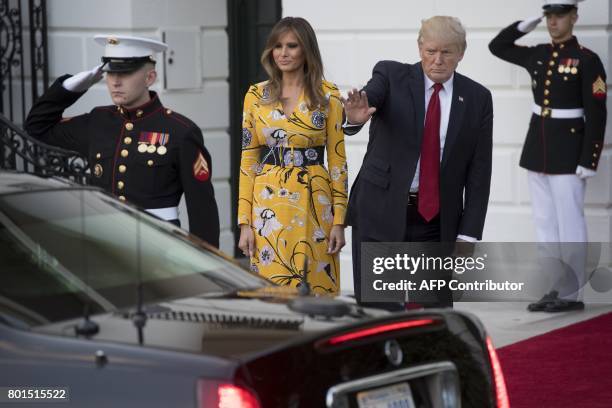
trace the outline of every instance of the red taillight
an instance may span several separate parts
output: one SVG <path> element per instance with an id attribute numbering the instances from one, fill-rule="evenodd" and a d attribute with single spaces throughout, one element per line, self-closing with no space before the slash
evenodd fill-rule
<path id="1" fill-rule="evenodd" d="M 253 393 L 246 389 L 228 384 L 223 384 L 218 389 L 219 404 L 218 405 L 219 408 L 259 408 L 260 406 L 258 399 Z"/>
<path id="2" fill-rule="evenodd" d="M 386 334 L 393 332 L 420 327 L 433 325 L 439 323 L 440 321 L 436 319 L 415 319 L 417 320 L 412 320 L 382 324 L 370 327 L 355 330 L 348 333 L 341 334 L 324 340 L 318 344 L 319 347 L 332 346 L 336 346 L 344 343 L 358 340 L 374 336 Z"/>
<path id="3" fill-rule="evenodd" d="M 486 341 L 488 351 L 493 373 L 494 386 L 495 388 L 497 408 L 508 408 L 510 407 L 508 395 L 504 377 L 500 363 L 494 347 L 490 337 L 487 336 Z"/>
<path id="4" fill-rule="evenodd" d="M 198 408 L 262 408 L 255 393 L 248 389 L 234 384 L 220 382 L 212 380 L 198 380 Z"/>

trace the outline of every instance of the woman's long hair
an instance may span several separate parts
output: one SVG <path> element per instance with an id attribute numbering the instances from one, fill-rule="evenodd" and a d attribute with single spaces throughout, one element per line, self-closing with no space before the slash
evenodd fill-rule
<path id="1" fill-rule="evenodd" d="M 318 105 L 327 106 L 328 101 L 322 91 L 323 67 L 322 61 L 315 33 L 312 27 L 305 19 L 298 17 L 285 17 L 278 22 L 272 29 L 261 57 L 261 62 L 269 77 L 267 97 L 261 102 L 265 104 L 273 104 L 280 101 L 282 89 L 282 71 L 277 67 L 273 57 L 273 51 L 281 36 L 290 30 L 295 34 L 304 54 L 304 93 L 306 101 L 310 110 L 315 109 Z"/>

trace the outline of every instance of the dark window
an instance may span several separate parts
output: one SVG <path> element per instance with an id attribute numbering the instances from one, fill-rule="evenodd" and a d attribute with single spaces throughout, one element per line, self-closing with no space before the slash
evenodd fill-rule
<path id="1" fill-rule="evenodd" d="M 239 238 L 239 230 L 237 226 L 237 213 L 239 171 L 241 152 L 241 139 L 243 104 L 244 97 L 250 84 L 256 83 L 267 79 L 267 75 L 260 63 L 260 57 L 271 29 L 282 18 L 281 0 L 228 0 L 228 29 L 230 60 L 230 113 L 232 200 L 232 222 L 236 244 Z M 235 256 L 242 257 L 242 252 L 235 247 Z"/>
<path id="2" fill-rule="evenodd" d="M 266 281 L 241 269 L 213 252 L 200 247 L 197 239 L 189 236 L 181 230 L 115 201 L 101 192 L 93 190 L 67 189 L 0 196 L 0 307 L 11 308 L 33 325 L 77 317 L 82 314 L 86 301 L 94 313 L 135 306 L 138 282 L 142 283 L 144 303 L 148 303 L 197 295 L 232 292 L 238 289 L 264 287 Z"/>

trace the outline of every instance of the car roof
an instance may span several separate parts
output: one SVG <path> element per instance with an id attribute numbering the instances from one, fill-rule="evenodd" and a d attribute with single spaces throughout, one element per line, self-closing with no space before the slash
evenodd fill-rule
<path id="1" fill-rule="evenodd" d="M 77 187 L 81 186 L 68 180 L 56 177 L 43 177 L 27 173 L 5 170 L 0 169 L 0 195 L 7 194 L 60 188 L 73 187 Z"/>

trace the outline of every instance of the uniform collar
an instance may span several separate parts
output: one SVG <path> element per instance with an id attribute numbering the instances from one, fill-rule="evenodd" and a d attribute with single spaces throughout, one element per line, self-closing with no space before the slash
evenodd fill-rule
<path id="1" fill-rule="evenodd" d="M 568 47 L 577 47 L 578 45 L 578 41 L 576 36 L 572 36 L 571 38 L 561 43 L 552 43 L 551 41 L 551 45 L 553 49 L 562 49 Z"/>
<path id="2" fill-rule="evenodd" d="M 117 106 L 117 109 L 120 114 L 127 119 L 134 120 L 144 117 L 153 112 L 159 109 L 164 108 L 156 92 L 152 91 L 149 91 L 150 99 L 149 101 L 135 108 L 129 109 L 125 108 L 121 106 Z"/>

